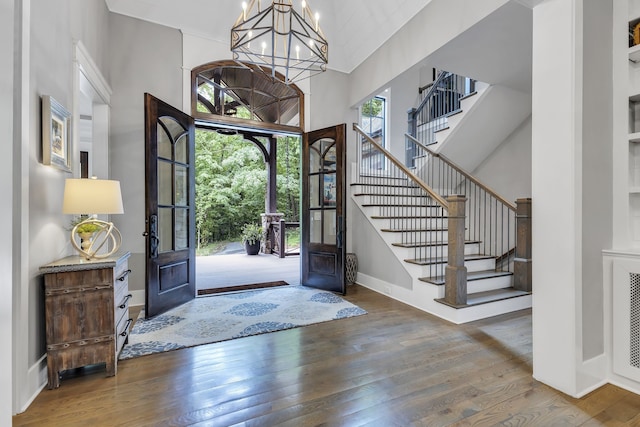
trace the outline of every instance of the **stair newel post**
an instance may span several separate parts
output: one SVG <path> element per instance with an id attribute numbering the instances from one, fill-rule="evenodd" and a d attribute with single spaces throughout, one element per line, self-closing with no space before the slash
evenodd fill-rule
<path id="1" fill-rule="evenodd" d="M 532 230 L 531 221 L 532 205 L 531 198 L 521 198 L 516 200 L 516 247 L 514 263 L 514 288 L 521 291 L 532 292 L 532 261 L 531 257 L 532 251 Z"/>
<path id="2" fill-rule="evenodd" d="M 467 270 L 464 264 L 465 226 L 465 205 L 467 198 L 463 195 L 451 195 L 446 198 L 449 205 L 448 214 L 448 264 L 445 269 L 445 302 L 450 305 L 458 306 L 467 304 Z"/>
<path id="3" fill-rule="evenodd" d="M 417 135 L 417 127 L 416 108 L 412 108 L 407 111 L 408 118 L 407 133 L 415 138 Z M 416 155 L 416 146 L 411 141 L 407 140 L 405 142 L 405 165 L 412 167 L 414 166 L 414 158 Z"/>

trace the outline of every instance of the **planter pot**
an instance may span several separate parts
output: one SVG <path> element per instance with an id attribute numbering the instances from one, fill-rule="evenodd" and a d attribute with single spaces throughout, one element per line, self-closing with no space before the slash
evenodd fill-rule
<path id="1" fill-rule="evenodd" d="M 248 243 L 250 242 L 245 242 L 244 244 L 247 255 L 256 255 L 259 253 L 260 249 L 260 241 L 257 241 L 253 244 Z"/>
<path id="2" fill-rule="evenodd" d="M 345 279 L 348 284 L 354 284 L 357 278 L 358 264 L 357 257 L 355 253 L 347 253 L 345 263 Z"/>

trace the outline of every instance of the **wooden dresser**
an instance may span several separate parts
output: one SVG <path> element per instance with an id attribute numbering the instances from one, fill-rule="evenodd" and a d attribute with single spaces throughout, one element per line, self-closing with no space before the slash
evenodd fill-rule
<path id="1" fill-rule="evenodd" d="M 46 335 L 48 376 L 48 385 L 50 389 L 59 387 L 59 372 L 66 370 L 99 363 L 106 363 L 106 376 L 114 376 L 117 371 L 117 358 L 128 337 L 129 327 L 133 320 L 129 318 L 129 302 L 131 295 L 128 291 L 128 259 L 131 254 L 127 252 L 114 255 L 108 258 L 88 260 L 78 256 L 71 256 L 51 263 L 39 268 L 44 277 Z"/>

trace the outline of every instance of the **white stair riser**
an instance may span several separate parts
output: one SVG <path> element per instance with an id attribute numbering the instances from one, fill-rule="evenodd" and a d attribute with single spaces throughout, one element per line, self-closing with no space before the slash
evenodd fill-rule
<path id="1" fill-rule="evenodd" d="M 401 230 L 408 229 L 414 230 L 416 229 L 439 230 L 445 231 L 447 226 L 448 221 L 446 219 L 434 218 L 402 218 L 400 219 L 396 218 L 392 219 L 384 218 L 372 218 L 371 220 L 378 230 L 385 229 L 392 229 L 396 230 L 401 229 Z"/>
<path id="2" fill-rule="evenodd" d="M 510 276 L 503 276 L 477 280 L 467 281 L 467 293 L 470 294 L 474 293 L 507 288 L 512 286 L 513 276 L 509 275 Z"/>
<path id="3" fill-rule="evenodd" d="M 446 257 L 448 253 L 448 245 L 444 245 L 440 246 L 436 246 L 413 248 L 395 247 L 398 251 L 399 256 L 403 259 L 414 259 L 436 257 Z M 479 254 L 479 244 L 475 243 L 476 244 L 465 244 L 464 251 L 465 255 Z"/>
<path id="4" fill-rule="evenodd" d="M 428 242 L 432 242 L 436 241 L 440 242 L 444 242 L 448 240 L 448 231 L 445 230 L 441 231 L 430 231 L 410 233 L 406 232 L 384 232 L 382 233 L 384 240 L 390 243 L 407 243 Z"/>
<path id="5" fill-rule="evenodd" d="M 495 258 L 488 258 L 490 259 L 473 260 L 469 260 L 465 261 L 465 267 L 467 267 L 467 272 L 474 272 L 478 271 L 491 270 L 495 269 Z M 445 270 L 446 264 L 437 264 L 430 266 L 420 266 L 422 271 L 419 277 L 425 277 L 442 276 L 445 274 Z"/>
<path id="6" fill-rule="evenodd" d="M 404 195 L 368 195 L 363 195 L 355 196 L 356 200 L 362 205 L 372 204 L 396 206 L 397 205 L 406 205 L 419 206 L 432 205 L 436 204 L 429 198 L 425 197 L 412 197 Z"/>
<path id="7" fill-rule="evenodd" d="M 366 185 L 356 184 L 351 187 L 351 194 L 368 193 L 374 193 L 379 192 L 380 194 L 397 195 L 401 196 L 408 195 L 424 195 L 424 190 L 418 188 L 396 187 L 378 187 L 370 185 Z"/>
<path id="8" fill-rule="evenodd" d="M 371 212 L 371 215 L 386 216 L 397 216 L 413 218 L 414 217 L 428 216 L 442 218 L 447 218 L 447 214 L 443 214 L 442 210 L 434 206 L 422 206 L 418 205 L 412 206 L 399 206 L 363 206 L 364 209 L 367 209 L 367 212 Z"/>

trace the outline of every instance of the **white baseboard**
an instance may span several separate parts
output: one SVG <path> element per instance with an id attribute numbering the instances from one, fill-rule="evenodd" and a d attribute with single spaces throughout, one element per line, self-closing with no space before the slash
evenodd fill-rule
<path id="1" fill-rule="evenodd" d="M 27 384 L 25 394 L 27 398 L 18 409 L 18 413 L 21 413 L 27 410 L 27 409 L 44 388 L 47 386 L 48 380 L 48 376 L 46 358 L 46 353 L 33 365 L 28 369 L 27 376 Z"/>
<path id="2" fill-rule="evenodd" d="M 605 354 L 601 354 L 586 361 L 584 361 L 578 371 L 578 386 L 577 395 L 574 397 L 580 398 L 586 395 L 608 383 L 607 372 L 608 359 Z"/>

